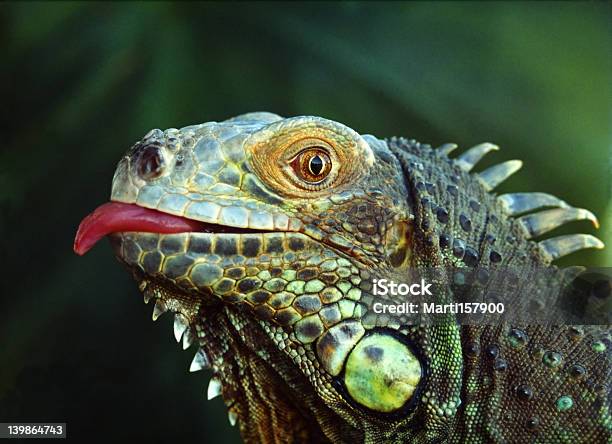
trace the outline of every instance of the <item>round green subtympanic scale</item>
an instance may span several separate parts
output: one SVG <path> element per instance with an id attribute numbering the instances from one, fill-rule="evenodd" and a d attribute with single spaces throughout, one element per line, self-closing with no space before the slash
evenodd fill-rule
<path id="1" fill-rule="evenodd" d="M 404 406 L 411 398 L 422 377 L 421 363 L 406 345 L 394 337 L 386 334 L 375 333 L 362 339 L 354 348 L 347 359 L 344 380 L 346 388 L 350 396 L 358 403 L 372 410 L 383 412 L 392 412 Z"/>

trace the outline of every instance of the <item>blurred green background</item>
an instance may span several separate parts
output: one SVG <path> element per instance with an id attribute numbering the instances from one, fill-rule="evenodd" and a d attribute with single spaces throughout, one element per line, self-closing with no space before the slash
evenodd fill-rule
<path id="1" fill-rule="evenodd" d="M 526 161 L 523 170 L 502 187 L 502 191 L 546 191 L 598 213 L 603 226 L 598 235 L 612 245 L 610 200 L 612 73 L 611 11 L 609 3 L 240 3 L 2 3 L 0 5 L 1 80 L 4 138 L 0 152 L 0 242 L 2 256 L 0 346 L 0 420 L 68 421 L 68 436 L 98 442 L 114 437 L 146 439 L 150 442 L 197 440 L 208 442 L 238 442 L 238 431 L 228 426 L 222 400 L 205 401 L 203 393 L 210 374 L 186 372 L 194 351 L 181 352 L 172 337 L 170 315 L 153 323 L 131 278 L 113 258 L 109 246 L 104 242 L 82 259 L 71 253 L 73 236 L 81 217 L 108 199 L 113 169 L 125 149 L 152 128 L 179 127 L 261 109 L 285 115 L 315 114 L 340 121 L 363 133 L 406 136 L 436 145 L 451 141 L 466 147 L 486 140 L 498 143 L 503 149 L 484 164 L 517 157 Z M 612 265 L 611 248 L 572 255 L 564 264 Z M 578 223 L 554 233 L 595 232 L 586 224 Z"/>

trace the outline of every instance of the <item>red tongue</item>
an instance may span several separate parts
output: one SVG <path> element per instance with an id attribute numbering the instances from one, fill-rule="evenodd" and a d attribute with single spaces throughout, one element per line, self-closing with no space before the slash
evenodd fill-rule
<path id="1" fill-rule="evenodd" d="M 173 233 L 201 231 L 203 223 L 145 208 L 132 204 L 110 202 L 100 206 L 90 214 L 83 219 L 79 226 L 73 246 L 75 253 L 82 255 L 88 251 L 104 236 L 111 233 L 128 231 L 162 233 Z"/>

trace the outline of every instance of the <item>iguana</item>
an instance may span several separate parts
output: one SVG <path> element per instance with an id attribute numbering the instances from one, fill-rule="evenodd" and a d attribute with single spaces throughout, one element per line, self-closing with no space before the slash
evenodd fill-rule
<path id="1" fill-rule="evenodd" d="M 603 243 L 589 234 L 565 235 L 537 242 L 531 239 L 572 220 L 597 220 L 592 214 L 545 193 L 514 193 L 495 196 L 491 190 L 521 167 L 521 161 L 507 161 L 478 173 L 469 172 L 484 155 L 498 148 L 484 142 L 451 159 L 454 143 L 437 148 L 402 138 L 383 139 L 360 134 L 342 124 L 319 117 L 304 116 L 285 118 L 264 111 L 179 129 L 152 130 L 121 158 L 114 176 L 110 201 L 83 220 L 75 241 L 75 251 L 82 255 L 107 233 L 118 258 L 132 271 L 146 302 L 154 301 L 153 320 L 165 312 L 174 312 L 174 337 L 187 349 L 194 341 L 198 347 L 190 370 L 213 369 L 207 397 L 224 396 L 231 425 L 238 423 L 245 442 L 320 442 L 503 443 L 610 442 L 612 422 L 610 414 L 610 326 L 462 325 L 451 320 L 434 325 L 405 325 L 394 316 L 373 313 L 372 278 L 401 280 L 407 269 L 430 267 L 542 267 L 581 248 L 603 248 Z"/>

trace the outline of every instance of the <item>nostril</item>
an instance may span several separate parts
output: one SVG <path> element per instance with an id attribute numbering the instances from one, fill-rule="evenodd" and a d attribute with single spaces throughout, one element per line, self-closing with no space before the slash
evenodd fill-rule
<path id="1" fill-rule="evenodd" d="M 140 150 L 137 160 L 137 172 L 142 179 L 149 180 L 157 178 L 162 174 L 165 163 L 163 155 L 159 146 L 153 145 L 147 145 Z"/>

